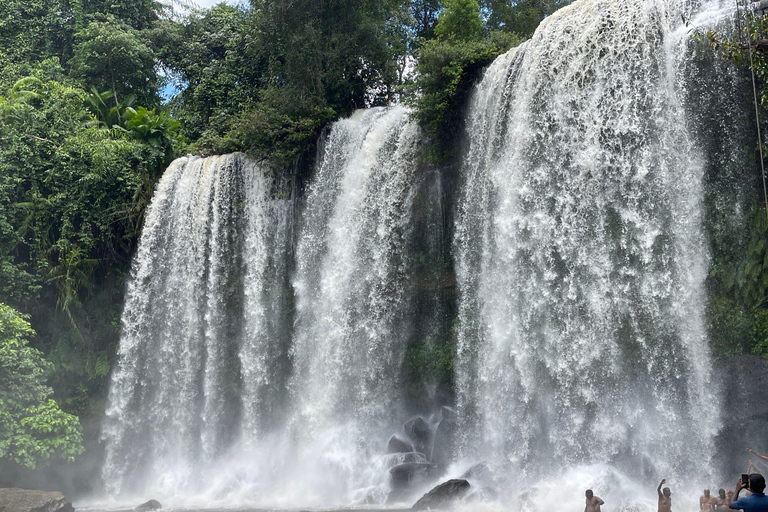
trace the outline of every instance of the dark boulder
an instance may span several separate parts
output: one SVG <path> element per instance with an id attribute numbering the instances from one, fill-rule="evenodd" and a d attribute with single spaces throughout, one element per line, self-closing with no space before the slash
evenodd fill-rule
<path id="1" fill-rule="evenodd" d="M 404 430 L 413 443 L 415 451 L 427 454 L 431 454 L 432 435 L 432 431 L 429 424 L 422 417 L 418 416 L 410 420 L 404 424 Z"/>
<path id="2" fill-rule="evenodd" d="M 452 479 L 437 486 L 431 490 L 420 499 L 416 503 L 412 508 L 415 510 L 422 510 L 442 508 L 446 506 L 461 500 L 470 491 L 471 487 L 468 481 L 463 479 Z"/>
<path id="3" fill-rule="evenodd" d="M 395 466 L 390 469 L 391 481 L 391 488 L 397 488 L 409 487 L 416 483 L 427 481 L 433 470 L 433 465 L 428 463 L 411 462 L 413 463 L 405 463 Z"/>
<path id="4" fill-rule="evenodd" d="M 135 510 L 139 512 L 144 512 L 161 509 L 162 507 L 159 501 L 152 499 L 136 507 Z"/>
<path id="5" fill-rule="evenodd" d="M 433 449 L 431 459 L 433 463 L 445 469 L 452 461 L 455 455 L 456 443 L 457 425 L 455 421 L 443 419 L 438 425 L 435 431 L 433 443 Z"/>
<path id="6" fill-rule="evenodd" d="M 388 453 L 397 453 L 414 452 L 414 447 L 410 442 L 403 440 L 394 434 L 390 439 L 388 443 Z"/>
<path id="7" fill-rule="evenodd" d="M 434 473 L 434 465 L 427 463 L 414 462 L 400 464 L 395 466 L 390 469 L 390 483 L 391 491 L 387 499 L 387 503 L 393 503 L 405 500 L 411 495 L 414 489 L 427 483 Z"/>
<path id="8" fill-rule="evenodd" d="M 61 492 L 50 492 L 20 489 L 16 488 L 0 488 L 0 512 L 74 512 L 74 508 Z"/>

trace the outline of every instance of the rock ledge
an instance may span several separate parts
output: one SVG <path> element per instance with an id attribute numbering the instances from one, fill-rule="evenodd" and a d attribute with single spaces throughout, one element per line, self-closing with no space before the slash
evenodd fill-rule
<path id="1" fill-rule="evenodd" d="M 32 490 L 27 490 L 16 488 L 0 488 L 0 512 L 74 512 L 74 508 L 61 492 L 51 492 Z"/>

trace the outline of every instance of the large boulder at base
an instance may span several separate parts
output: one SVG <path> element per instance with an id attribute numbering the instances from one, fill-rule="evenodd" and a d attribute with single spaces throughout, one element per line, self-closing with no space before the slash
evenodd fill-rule
<path id="1" fill-rule="evenodd" d="M 432 434 L 432 429 L 425 419 L 420 416 L 417 416 L 404 424 L 404 430 L 413 443 L 414 451 L 427 454 L 431 454 Z"/>
<path id="2" fill-rule="evenodd" d="M 16 488 L 0 488 L 0 512 L 74 512 L 74 508 L 62 493 L 20 489 Z"/>
<path id="3" fill-rule="evenodd" d="M 388 443 L 388 453 L 414 452 L 413 446 L 410 442 L 403 440 L 394 434 L 390 439 Z"/>
<path id="4" fill-rule="evenodd" d="M 470 491 L 471 487 L 468 481 L 463 479 L 452 479 L 437 486 L 426 494 L 413 505 L 413 510 L 422 510 L 443 508 L 456 502 L 461 500 Z"/>
<path id="5" fill-rule="evenodd" d="M 135 510 L 139 512 L 146 512 L 161 509 L 162 507 L 161 503 L 156 500 L 152 499 L 136 507 Z"/>

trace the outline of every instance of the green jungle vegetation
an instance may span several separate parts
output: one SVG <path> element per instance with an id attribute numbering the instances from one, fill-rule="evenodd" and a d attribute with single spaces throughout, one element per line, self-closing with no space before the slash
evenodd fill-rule
<path id="1" fill-rule="evenodd" d="M 711 346 L 716 357 L 726 357 L 749 353 L 768 359 L 768 191 L 765 174 L 760 162 L 767 154 L 768 148 L 765 144 L 765 121 L 768 117 L 768 15 L 746 15 L 742 12 L 737 24 L 738 30 L 736 36 L 728 36 L 712 30 L 703 33 L 695 27 L 691 29 L 692 37 L 704 47 L 709 47 L 727 66 L 733 66 L 739 71 L 748 90 L 749 107 L 759 120 L 762 142 L 755 135 L 753 146 L 746 149 L 747 168 L 755 170 L 753 176 L 746 178 L 747 186 L 744 195 L 745 210 L 739 219 L 743 224 L 741 229 L 722 221 L 710 221 L 708 226 L 712 245 L 712 261 L 707 282 L 708 288 L 707 316 Z M 757 132 L 752 118 L 752 130 Z"/>
<path id="2" fill-rule="evenodd" d="M 482 71 L 496 56 L 527 39 L 545 17 L 572 0 L 254 0 L 236 7 L 222 3 L 208 10 L 185 9 L 181 0 L 0 0 L 0 343 L 0 465 L 37 469 L 53 460 L 70 461 L 84 451 L 81 423 L 102 413 L 109 373 L 116 359 L 124 286 L 145 211 L 159 176 L 174 157 L 188 152 L 206 155 L 240 150 L 267 162 L 289 180 L 299 160 L 312 151 L 323 127 L 356 109 L 398 102 L 409 104 L 430 140 L 429 164 L 449 163 L 461 130 L 461 112 L 469 90 Z M 737 259 L 725 236 L 714 251 L 708 313 L 713 348 L 718 355 L 755 354 L 768 357 L 768 221 L 758 196 L 748 213 L 749 233 Z M 447 339 L 409 350 L 406 361 L 412 375 L 424 369 L 441 381 L 451 381 L 455 340 Z M 715 48 L 732 64 L 745 69 L 745 45 L 710 33 L 699 40 Z M 768 93 L 764 46 L 752 47 L 763 106 Z M 752 20 L 743 33 L 757 42 L 768 39 L 768 21 Z"/>

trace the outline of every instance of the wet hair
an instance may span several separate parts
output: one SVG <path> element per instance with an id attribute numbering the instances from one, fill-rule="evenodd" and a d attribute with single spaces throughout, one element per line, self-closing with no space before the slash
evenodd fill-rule
<path id="1" fill-rule="evenodd" d="M 755 473 L 749 475 L 749 488 L 751 492 L 758 493 L 762 493 L 766 486 L 764 477 L 761 474 Z"/>
<path id="2" fill-rule="evenodd" d="M 671 491 L 669 487 L 664 487 L 662 491 L 662 492 L 665 496 L 669 496 L 671 495 Z"/>
<path id="3" fill-rule="evenodd" d="M 725 489 L 721 488 L 718 490 L 718 494 L 722 496 L 726 494 L 726 493 Z"/>
<path id="4" fill-rule="evenodd" d="M 594 495 L 592 490 L 591 489 L 587 489 L 589 490 L 586 490 L 585 495 L 587 498 L 591 499 L 593 496 Z"/>

